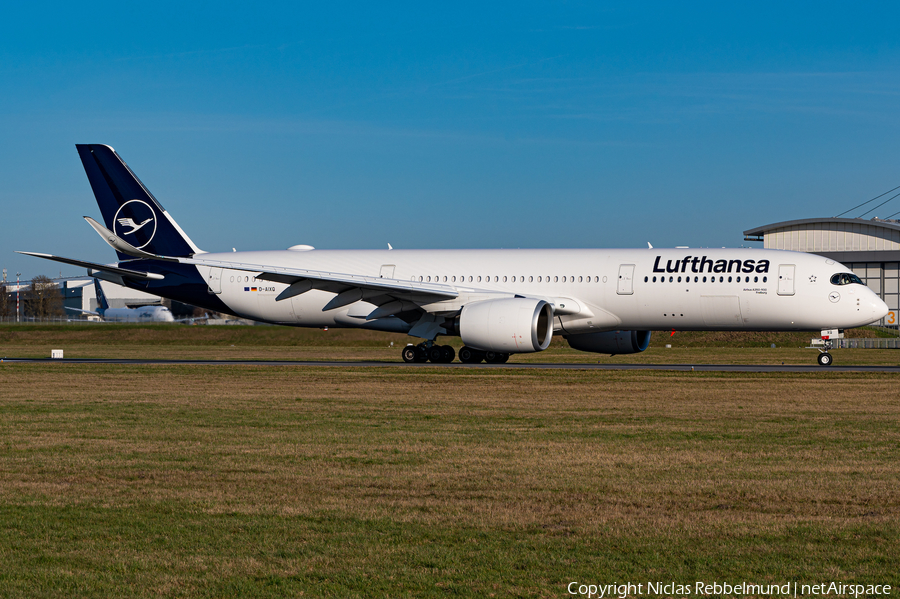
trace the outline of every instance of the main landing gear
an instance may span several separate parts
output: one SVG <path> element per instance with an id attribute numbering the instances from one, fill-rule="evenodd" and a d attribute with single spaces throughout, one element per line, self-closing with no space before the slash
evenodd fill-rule
<path id="1" fill-rule="evenodd" d="M 403 360 L 408 363 L 423 363 L 429 361 L 433 363 L 451 363 L 456 356 L 455 350 L 450 345 L 442 346 L 427 342 L 417 345 L 408 345 L 403 348 L 402 353 Z"/>
<path id="2" fill-rule="evenodd" d="M 500 364 L 507 362 L 509 358 L 509 354 L 478 350 L 465 346 L 459 350 L 459 357 L 461 362 L 469 364 L 475 364 L 484 361 L 488 363 Z"/>
<path id="3" fill-rule="evenodd" d="M 429 361 L 433 363 L 452 363 L 457 354 L 451 346 L 440 346 L 427 341 L 418 345 L 408 345 L 403 348 L 402 353 L 403 360 L 408 363 L 423 363 Z M 476 364 L 484 361 L 488 363 L 499 364 L 507 362 L 509 358 L 509 354 L 487 351 L 482 351 L 467 347 L 462 347 L 459 352 L 460 361 L 467 364 Z"/>

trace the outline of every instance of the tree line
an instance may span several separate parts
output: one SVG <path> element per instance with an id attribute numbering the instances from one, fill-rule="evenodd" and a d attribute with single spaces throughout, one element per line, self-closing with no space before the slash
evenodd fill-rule
<path id="1" fill-rule="evenodd" d="M 59 286 L 48 277 L 43 275 L 38 275 L 32 279 L 31 284 L 20 292 L 20 300 L 24 316 L 39 319 L 61 317 L 65 315 L 62 290 Z M 0 283 L 0 318 L 9 319 L 16 318 L 16 301 L 15 292 L 9 282 Z"/>

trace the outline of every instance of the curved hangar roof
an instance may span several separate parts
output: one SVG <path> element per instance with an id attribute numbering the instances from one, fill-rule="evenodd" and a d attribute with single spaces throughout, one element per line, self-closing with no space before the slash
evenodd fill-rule
<path id="1" fill-rule="evenodd" d="M 900 259 L 900 221 L 875 219 L 867 220 L 852 218 L 814 218 L 779 222 L 744 231 L 745 241 L 762 241 L 766 249 L 780 249 L 815 253 L 844 262 L 871 261 L 895 261 Z"/>

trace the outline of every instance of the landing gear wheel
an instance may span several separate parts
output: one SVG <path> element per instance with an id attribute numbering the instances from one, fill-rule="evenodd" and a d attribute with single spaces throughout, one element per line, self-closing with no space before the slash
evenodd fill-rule
<path id="1" fill-rule="evenodd" d="M 828 366 L 832 365 L 833 361 L 833 357 L 827 352 L 823 352 L 819 354 L 817 359 L 819 366 Z"/>
<path id="2" fill-rule="evenodd" d="M 403 349 L 401 353 L 403 360 L 407 363 L 411 363 L 416 362 L 417 354 L 417 350 L 416 346 L 410 345 L 406 345 Z"/>
<path id="3" fill-rule="evenodd" d="M 447 345 L 441 347 L 441 363 L 452 363 L 456 356 L 456 352 L 452 346 Z"/>
<path id="4" fill-rule="evenodd" d="M 428 360 L 434 363 L 439 363 L 443 362 L 442 358 L 443 358 L 442 346 L 434 345 L 429 349 L 427 349 Z"/>
<path id="5" fill-rule="evenodd" d="M 459 351 L 459 358 L 461 362 L 468 364 L 476 364 L 481 362 L 484 358 L 484 354 L 478 350 L 464 346 Z"/>
<path id="6" fill-rule="evenodd" d="M 422 345 L 416 346 L 416 355 L 415 362 L 420 363 L 424 363 L 428 361 L 429 355 L 429 350 Z"/>
<path id="7" fill-rule="evenodd" d="M 489 363 L 495 364 L 499 364 L 506 363 L 509 358 L 509 354 L 508 354 L 489 351 L 485 353 L 485 361 Z"/>

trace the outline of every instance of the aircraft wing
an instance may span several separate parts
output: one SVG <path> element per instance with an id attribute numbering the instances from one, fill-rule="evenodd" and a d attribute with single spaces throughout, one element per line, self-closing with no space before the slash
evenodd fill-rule
<path id="1" fill-rule="evenodd" d="M 198 321 L 209 320 L 209 315 L 205 313 L 205 315 L 197 317 L 190 317 L 175 319 L 174 322 L 179 323 L 188 323 L 193 324 Z"/>
<path id="2" fill-rule="evenodd" d="M 359 300 L 365 300 L 378 305 L 397 300 L 405 300 L 418 304 L 426 304 L 456 298 L 459 294 L 455 287 L 438 283 L 427 283 L 358 275 L 328 272 L 226 261 L 195 258 L 177 258 L 181 263 L 237 270 L 256 273 L 256 278 L 290 285 L 277 296 L 276 300 L 281 301 L 314 289 L 318 289 L 336 293 L 335 298 L 324 308 L 327 310 L 339 308 Z"/>
<path id="3" fill-rule="evenodd" d="M 198 258 L 196 254 L 190 257 L 171 257 L 148 253 L 133 246 L 93 219 L 86 216 L 84 218 L 105 241 L 119 252 L 142 259 L 151 259 L 258 273 L 256 278 L 290 285 L 275 300 L 281 301 L 314 289 L 319 289 L 336 293 L 336 297 L 326 306 L 325 310 L 336 309 L 364 299 L 379 306 L 398 300 L 407 300 L 418 305 L 456 298 L 458 293 L 454 286 L 383 278 L 254 264 Z"/>

